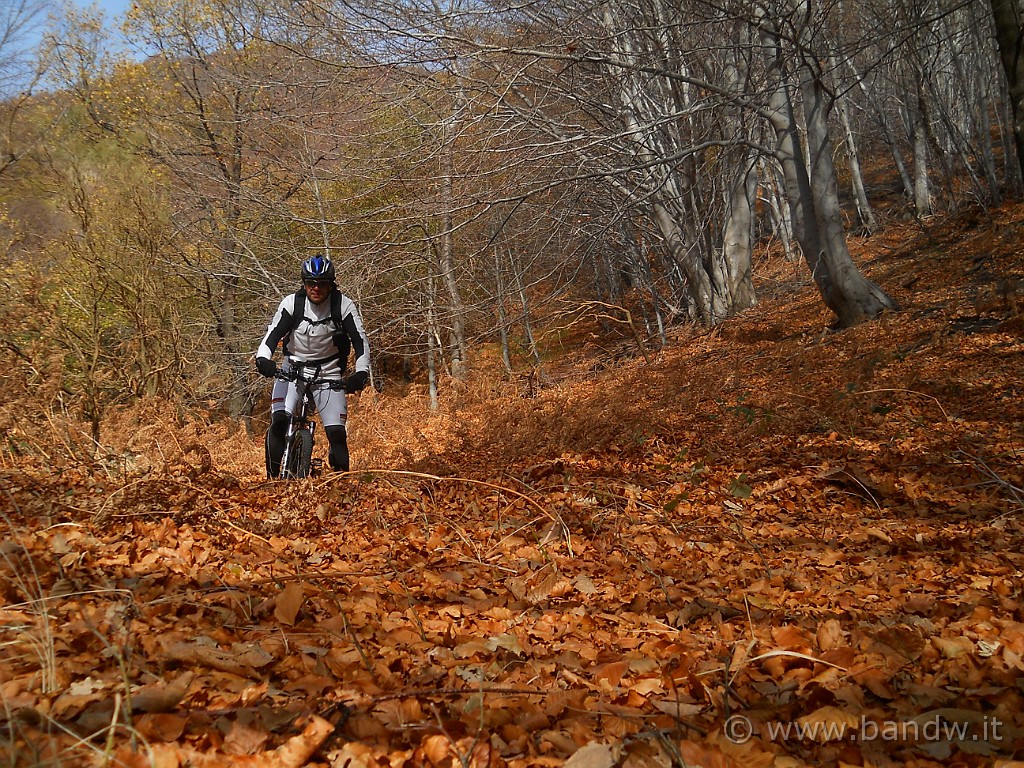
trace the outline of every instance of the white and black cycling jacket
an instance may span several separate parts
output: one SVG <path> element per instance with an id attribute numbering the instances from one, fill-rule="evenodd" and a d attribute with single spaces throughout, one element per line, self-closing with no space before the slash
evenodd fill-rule
<path id="1" fill-rule="evenodd" d="M 337 291 L 336 287 L 321 304 L 315 304 L 307 297 L 304 302 L 303 315 L 296 326 L 293 320 L 298 294 L 290 294 L 282 299 L 256 352 L 256 357 L 271 358 L 278 345 L 283 342 L 285 355 L 292 363 L 312 363 L 322 365 L 322 375 L 326 378 L 340 378 L 344 372 L 350 348 L 355 353 L 354 371 L 370 371 L 370 353 L 369 342 L 355 304 L 350 298 L 339 292 L 341 325 L 337 329 L 332 319 L 332 294 Z"/>

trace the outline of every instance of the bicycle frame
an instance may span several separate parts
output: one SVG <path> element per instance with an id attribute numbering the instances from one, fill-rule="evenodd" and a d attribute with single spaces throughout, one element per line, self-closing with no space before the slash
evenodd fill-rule
<path id="1" fill-rule="evenodd" d="M 300 363 L 294 363 L 291 371 L 278 371 L 276 377 L 290 382 L 294 382 L 297 388 L 298 396 L 295 411 L 290 415 L 285 440 L 285 448 L 281 460 L 278 475 L 279 479 L 303 478 L 315 474 L 312 454 L 316 424 L 312 415 L 317 411 L 313 394 L 316 389 L 322 387 L 329 387 L 333 389 L 343 389 L 343 382 L 321 379 L 321 365 L 311 368 Z"/>

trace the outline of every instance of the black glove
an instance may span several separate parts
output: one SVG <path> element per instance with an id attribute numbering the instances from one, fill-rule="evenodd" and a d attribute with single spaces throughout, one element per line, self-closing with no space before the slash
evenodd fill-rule
<path id="1" fill-rule="evenodd" d="M 347 379 L 345 388 L 347 393 L 350 394 L 363 390 L 367 385 L 369 379 L 369 375 L 367 371 L 356 371 Z"/>
<path id="2" fill-rule="evenodd" d="M 275 361 L 269 358 L 265 358 L 257 357 L 255 363 L 258 372 L 265 377 L 274 377 L 276 374 L 278 369 Z"/>

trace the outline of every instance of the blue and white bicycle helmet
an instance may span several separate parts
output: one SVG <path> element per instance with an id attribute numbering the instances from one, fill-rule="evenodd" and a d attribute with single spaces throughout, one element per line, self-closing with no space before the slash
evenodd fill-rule
<path id="1" fill-rule="evenodd" d="M 335 269 L 333 264 L 329 258 L 323 255 L 317 254 L 305 260 L 302 265 L 301 276 L 302 280 L 328 280 L 334 282 L 336 279 Z"/>

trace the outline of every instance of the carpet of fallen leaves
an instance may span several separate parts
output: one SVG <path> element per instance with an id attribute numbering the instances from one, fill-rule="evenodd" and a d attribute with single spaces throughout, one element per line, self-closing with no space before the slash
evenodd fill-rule
<path id="1" fill-rule="evenodd" d="M 447 391 L 436 413 L 416 386 L 362 394 L 351 406 L 353 473 L 282 484 L 261 479 L 262 441 L 235 424 L 153 402 L 111 416 L 104 425 L 102 461 L 75 460 L 73 428 L 6 417 L 9 447 L 49 429 L 50 445 L 4 452 L 0 475 L 4 533 L 0 551 L 0 748 L 5 765 L 235 766 L 365 768 L 768 766 L 1012 765 L 1024 756 L 1024 505 L 1021 296 L 1024 207 L 1008 207 L 993 214 L 902 226 L 853 244 L 859 264 L 900 302 L 902 311 L 836 334 L 802 267 L 772 258 L 757 266 L 761 305 L 712 331 L 682 328 L 664 350 L 589 330 L 567 339 L 540 379 L 504 381 L 484 372 Z"/>

